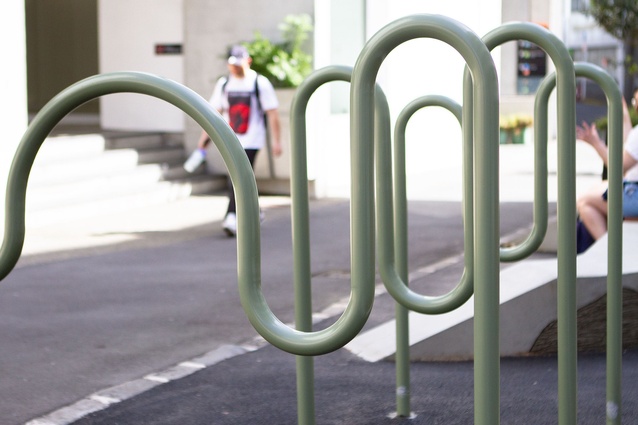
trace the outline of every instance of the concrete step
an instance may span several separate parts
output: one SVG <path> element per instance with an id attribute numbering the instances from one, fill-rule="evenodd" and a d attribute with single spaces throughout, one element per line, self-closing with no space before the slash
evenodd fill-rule
<path id="1" fill-rule="evenodd" d="M 203 167 L 198 173 L 190 174 L 183 170 L 184 151 L 178 136 L 152 133 L 121 133 L 109 132 L 104 134 L 74 135 L 48 138 L 40 149 L 30 175 L 27 191 L 27 223 L 31 226 L 38 226 L 122 211 L 147 205 L 159 205 L 196 194 L 203 194 L 221 190 L 226 187 L 226 176 L 211 176 L 206 174 Z"/>
<path id="2" fill-rule="evenodd" d="M 103 135 L 106 141 L 105 148 L 110 150 L 117 149 L 143 149 L 169 147 L 175 147 L 182 148 L 182 135 L 171 133 L 142 133 L 110 132 L 105 132 Z"/>
<path id="3" fill-rule="evenodd" d="M 27 205 L 30 210 L 39 210 L 64 204 L 72 204 L 97 198 L 137 191 L 148 190 L 162 181 L 171 181 L 175 183 L 190 180 L 185 177 L 166 179 L 165 176 L 170 166 L 166 164 L 146 164 L 130 169 L 126 169 L 113 174 L 105 173 L 97 173 L 90 178 L 86 178 L 69 181 L 63 184 L 29 187 L 27 193 Z M 177 171 L 172 173 L 177 175 L 182 173 Z M 182 168 L 177 165 L 171 168 Z M 201 179 L 202 175 L 195 176 Z"/>
<path id="4" fill-rule="evenodd" d="M 28 227 L 39 227 L 71 222 L 78 219 L 94 217 L 98 220 L 100 216 L 124 212 L 128 210 L 156 205 L 160 208 L 165 204 L 194 195 L 218 191 L 225 187 L 225 179 L 213 179 L 208 176 L 199 176 L 186 181 L 160 182 L 150 188 L 128 192 L 119 192 L 83 200 L 35 210 L 30 209 L 27 201 L 26 223 Z"/>

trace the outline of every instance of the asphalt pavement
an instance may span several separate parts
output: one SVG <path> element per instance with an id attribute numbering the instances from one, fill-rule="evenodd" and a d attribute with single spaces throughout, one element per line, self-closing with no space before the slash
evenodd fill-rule
<path id="1" fill-rule="evenodd" d="M 79 247 L 43 252 L 52 229 L 33 230 L 25 257 L 0 288 L 0 329 L 3 378 L 0 382 L 0 424 L 63 424 L 201 424 L 296 423 L 295 358 L 263 342 L 247 322 L 237 296 L 235 242 L 220 231 L 222 196 L 207 196 L 163 208 L 163 229 L 132 231 L 154 226 L 148 209 L 121 222 L 114 217 L 89 233 L 78 223 L 65 227 Z M 317 424 L 473 423 L 473 367 L 471 363 L 416 363 L 412 365 L 414 419 L 388 419 L 394 410 L 394 365 L 388 362 L 366 363 L 343 349 L 316 359 Z M 414 201 L 409 205 L 411 271 L 425 270 L 434 263 L 446 264 L 421 274 L 414 284 L 429 294 L 443 293 L 457 283 L 462 271 L 462 229 L 460 202 Z M 333 323 L 349 294 L 349 204 L 347 200 L 319 200 L 311 203 L 311 229 L 314 308 L 320 327 Z M 553 423 L 556 416 L 556 358 L 505 359 L 502 364 L 502 423 Z M 293 321 L 291 277 L 290 212 L 287 198 L 261 198 L 268 217 L 262 228 L 263 288 L 272 309 L 286 324 Z M 582 424 L 604 421 L 604 356 L 587 354 L 579 361 Z M 508 202 L 501 207 L 501 233 L 506 236 L 530 225 L 533 210 L 529 202 Z M 625 357 L 625 417 L 638 417 L 635 404 L 638 352 L 628 352 Z M 383 291 L 378 295 L 367 328 L 393 317 L 394 303 Z M 183 224 L 190 210 L 192 226 L 170 229 L 170 219 Z M 95 243 L 102 235 L 112 243 Z"/>
<path id="2" fill-rule="evenodd" d="M 16 269 L 0 284 L 0 371 L 0 423 L 42 425 L 65 424 L 296 424 L 295 358 L 265 343 L 249 325 L 238 300 L 236 274 L 236 244 L 219 229 L 225 206 L 225 197 L 212 194 L 102 218 L 28 230 L 24 253 Z M 387 423 L 462 424 L 473 423 L 473 363 L 416 363 L 412 365 L 412 419 L 390 419 L 394 406 L 394 365 L 388 362 L 366 363 L 342 349 L 315 359 L 317 424 L 383 424 Z M 436 199 L 411 201 L 409 208 L 410 270 L 417 278 L 413 285 L 425 293 L 437 296 L 453 287 L 461 276 L 463 251 L 461 205 L 457 200 L 441 201 Z M 310 203 L 314 310 L 318 328 L 332 323 L 341 314 L 350 290 L 349 201 L 341 199 L 322 199 Z M 556 357 L 503 359 L 501 391 L 502 424 L 541 424 L 557 422 Z M 262 226 L 262 287 L 271 309 L 285 324 L 293 321 L 291 224 L 288 198 L 264 196 L 259 200 L 268 217 Z M 601 354 L 585 354 L 579 361 L 579 424 L 603 423 L 605 412 L 605 359 Z M 529 165 L 503 161 L 514 170 L 509 195 L 503 191 L 501 211 L 501 235 L 509 235 L 529 228 L 532 217 Z M 636 409 L 638 352 L 630 351 L 625 354 L 623 415 L 629 423 L 638 417 Z M 394 301 L 380 288 L 367 328 L 393 317 Z"/>
<path id="3" fill-rule="evenodd" d="M 161 386 L 77 421 L 75 425 L 170 424 L 196 425 L 205 424 L 296 424 L 295 359 L 269 346 L 254 352 L 235 357 L 179 380 Z M 315 362 L 316 423 L 372 425 L 393 424 L 440 424 L 465 425 L 474 423 L 473 386 L 473 366 L 471 362 L 451 363 L 415 363 L 411 365 L 412 405 L 413 418 L 390 418 L 395 411 L 394 364 L 389 362 L 368 363 L 358 359 L 343 349 L 334 353 L 317 358 Z M 501 424 L 547 424 L 558 423 L 557 364 L 555 357 L 503 359 L 501 363 Z M 584 425 L 605 423 L 605 355 L 594 354 L 579 356 L 579 396 L 578 423 Z M 631 351 L 624 355 L 624 382 L 623 423 L 634 423 L 638 415 L 637 397 L 638 351 Z"/>

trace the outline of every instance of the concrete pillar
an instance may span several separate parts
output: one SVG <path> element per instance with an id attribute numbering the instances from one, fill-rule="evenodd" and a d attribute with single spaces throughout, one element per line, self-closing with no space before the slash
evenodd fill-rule
<path id="1" fill-rule="evenodd" d="M 24 1 L 20 0 L 5 1 L 0 9 L 0 34 L 2 39 L 11 42 L 6 42 L 3 49 L 2 60 L 4 66 L 0 67 L 0 77 L 1 91 L 3 95 L 0 99 L 0 128 L 2 128 L 2 136 L 0 140 L 0 192 L 0 218 L 4 224 L 5 189 L 8 172 L 15 150 L 26 129 L 28 120 L 27 107 L 26 72 L 26 45 Z M 1 226 L 0 233 L 4 233 L 4 226 Z"/>

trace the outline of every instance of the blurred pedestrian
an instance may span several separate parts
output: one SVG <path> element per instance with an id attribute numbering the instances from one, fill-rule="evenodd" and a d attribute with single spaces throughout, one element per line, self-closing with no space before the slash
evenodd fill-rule
<path id="1" fill-rule="evenodd" d="M 258 74 L 250 68 L 252 60 L 246 48 L 240 45 L 235 45 L 229 51 L 227 63 L 229 74 L 219 79 L 216 84 L 209 102 L 211 106 L 222 114 L 236 134 L 252 166 L 259 151 L 265 146 L 268 131 L 270 130 L 272 153 L 278 157 L 282 151 L 280 137 L 280 123 L 278 109 L 279 104 L 273 86 L 267 78 Z M 235 197 L 233 186 L 229 178 L 228 196 L 229 204 L 222 226 L 223 230 L 231 237 L 236 235 L 237 227 Z M 198 147 L 185 164 L 185 168 L 192 172 L 205 157 L 206 149 L 210 142 L 208 134 L 203 131 L 198 142 Z M 260 219 L 265 218 L 260 211 Z"/>

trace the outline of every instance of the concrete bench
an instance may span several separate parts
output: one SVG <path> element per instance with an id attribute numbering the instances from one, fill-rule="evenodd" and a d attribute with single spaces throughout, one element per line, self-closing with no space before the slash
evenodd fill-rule
<path id="1" fill-rule="evenodd" d="M 500 298 L 501 356 L 511 356 L 529 354 L 536 341 L 546 328 L 557 320 L 557 258 L 541 259 L 529 259 L 503 266 L 501 273 Z M 473 328 L 474 304 L 472 299 L 456 310 L 446 314 L 428 316 L 410 312 L 410 356 L 413 361 L 456 360 L 467 360 L 473 358 Z M 587 251 L 577 257 L 577 272 L 578 280 L 577 305 L 580 310 L 606 295 L 607 256 L 607 236 L 599 240 Z M 391 359 L 395 351 L 395 321 L 392 320 L 361 334 L 348 344 L 346 348 L 363 359 L 370 361 Z M 638 221 L 626 221 L 623 225 L 623 286 L 638 293 Z"/>

